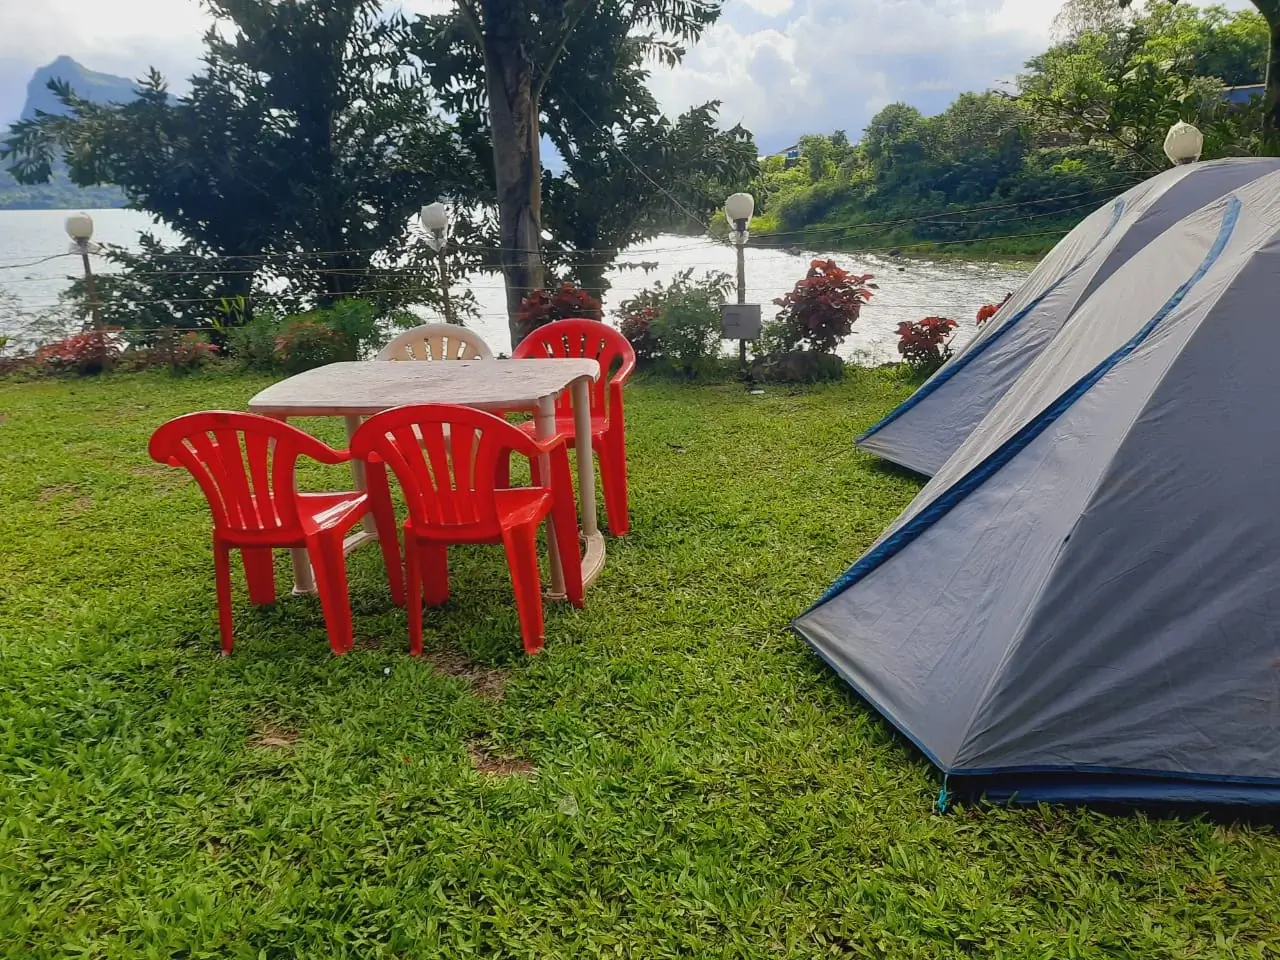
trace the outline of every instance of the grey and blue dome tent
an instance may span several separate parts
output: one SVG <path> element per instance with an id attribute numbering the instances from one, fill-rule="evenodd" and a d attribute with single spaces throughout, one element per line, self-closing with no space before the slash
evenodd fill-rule
<path id="1" fill-rule="evenodd" d="M 1280 169 L 1280 158 L 1235 158 L 1176 167 L 1150 178 L 1091 214 L 1055 247 L 982 331 L 905 402 L 856 440 L 857 447 L 929 477 L 935 474 L 1034 359 L 1097 288 L 1156 237 L 1190 213 L 1241 186 Z"/>
<path id="2" fill-rule="evenodd" d="M 914 742 L 958 789 L 995 799 L 1280 804 L 1280 382 L 1274 351 L 1280 290 L 1280 176 L 1279 172 L 1247 185 L 1191 215 L 1151 242 L 1097 290 L 890 528 L 795 624 L 796 629 L 856 691 Z"/>

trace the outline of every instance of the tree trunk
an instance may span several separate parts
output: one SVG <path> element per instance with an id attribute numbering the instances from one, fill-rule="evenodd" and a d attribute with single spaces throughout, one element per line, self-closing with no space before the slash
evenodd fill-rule
<path id="1" fill-rule="evenodd" d="M 1280 155 L 1280 0 L 1253 0 L 1268 23 L 1270 32 L 1269 56 L 1266 80 L 1264 108 L 1264 152 L 1270 155 Z"/>
<path id="2" fill-rule="evenodd" d="M 483 43 L 494 160 L 501 249 L 499 254 L 505 281 L 509 328 L 513 349 L 521 337 L 516 317 L 522 300 L 528 293 L 543 286 L 544 278 L 540 252 L 541 220 L 541 175 L 538 109 L 534 89 L 536 65 L 529 59 L 521 39 L 522 25 L 515 18 L 519 6 L 506 0 L 483 0 Z"/>

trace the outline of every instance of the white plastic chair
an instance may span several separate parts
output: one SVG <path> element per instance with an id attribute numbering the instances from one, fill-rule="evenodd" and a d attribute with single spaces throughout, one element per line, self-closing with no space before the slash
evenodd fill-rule
<path id="1" fill-rule="evenodd" d="M 387 344 L 378 354 L 377 360 L 493 360 L 493 352 L 478 335 L 456 324 L 435 323 L 417 326 L 400 334 Z"/>

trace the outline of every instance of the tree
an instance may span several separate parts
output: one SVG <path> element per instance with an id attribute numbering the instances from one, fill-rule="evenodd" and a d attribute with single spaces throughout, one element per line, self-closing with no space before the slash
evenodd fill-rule
<path id="1" fill-rule="evenodd" d="M 1266 23 L 1268 30 L 1268 52 L 1263 109 L 1263 136 L 1264 146 L 1270 154 L 1280 154 L 1280 0 L 1251 0 Z M 1123 9 L 1133 6 L 1133 0 L 1116 0 Z M 1169 0 L 1171 4 L 1178 0 Z"/>
<path id="2" fill-rule="evenodd" d="M 152 213 L 187 239 L 178 254 L 214 260 L 215 283 L 202 272 L 197 279 L 208 303 L 204 322 L 214 319 L 215 295 L 248 298 L 261 280 L 282 283 L 298 298 L 324 304 L 374 288 L 392 297 L 423 293 L 421 281 L 396 275 L 387 254 L 404 246 L 412 213 L 442 190 L 466 196 L 482 178 L 456 149 L 457 133 L 442 119 L 420 63 L 409 57 L 410 27 L 399 14 L 384 15 L 377 0 L 208 0 L 218 24 L 206 34 L 204 64 L 184 99 L 171 96 L 162 77 L 153 70 L 139 85 L 139 98 L 125 105 L 92 104 L 64 85 L 54 85 L 68 116 L 41 115 L 15 125 L 3 152 L 22 182 L 45 182 L 60 157 L 78 185 L 112 183 L 122 187 L 131 207 Z M 171 253 L 151 243 L 144 250 L 150 290 L 176 288 L 161 282 L 156 265 Z"/>
<path id="3" fill-rule="evenodd" d="M 1160 3 L 1102 28 L 1083 30 L 1028 62 L 1029 71 L 1019 78 L 1020 98 L 1044 138 L 1058 142 L 1104 145 L 1121 152 L 1133 168 L 1150 172 L 1166 167 L 1161 145 L 1169 126 L 1180 119 L 1198 124 L 1206 133 L 1205 158 L 1257 150 L 1256 133 L 1249 131 L 1250 114 L 1226 109 L 1223 99 L 1224 78 L 1218 70 L 1234 78 L 1249 78 L 1250 62 L 1257 64 L 1266 49 L 1265 25 L 1257 15 Z"/>
<path id="4" fill-rule="evenodd" d="M 453 79 L 446 105 L 467 131 L 486 130 L 490 139 L 501 265 L 506 285 L 509 325 L 515 338 L 519 303 L 526 293 L 544 286 L 541 138 L 545 130 L 571 167 L 579 159 L 573 147 L 584 139 L 576 113 L 604 128 L 604 123 L 578 101 L 603 96 L 637 103 L 644 76 L 638 64 L 652 55 L 674 64 L 683 53 L 682 43 L 693 41 L 717 18 L 722 0 L 456 0 L 452 14 L 421 19 L 420 37 L 436 65 L 437 77 Z M 561 82 L 567 75 L 592 78 L 582 85 Z"/>

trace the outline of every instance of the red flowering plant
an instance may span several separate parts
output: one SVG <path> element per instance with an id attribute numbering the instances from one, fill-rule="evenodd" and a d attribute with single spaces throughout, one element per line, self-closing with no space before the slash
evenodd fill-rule
<path id="1" fill-rule="evenodd" d="M 919 321 L 899 323 L 897 330 L 899 336 L 898 351 L 910 366 L 918 370 L 926 370 L 942 365 L 951 355 L 949 340 L 953 330 L 958 326 L 955 320 L 942 317 L 928 317 Z"/>
<path id="2" fill-rule="evenodd" d="M 202 334 L 195 332 L 185 332 L 181 336 L 166 338 L 155 345 L 153 352 L 156 360 L 168 366 L 173 373 L 181 373 L 193 371 L 202 367 L 208 362 L 218 356 L 219 350 L 218 346 L 208 341 Z"/>
<path id="3" fill-rule="evenodd" d="M 871 297 L 877 285 L 870 283 L 872 275 L 856 275 L 839 267 L 833 260 L 814 259 L 805 278 L 797 282 L 792 291 L 773 302 L 781 308 L 776 318 L 787 327 L 793 344 L 818 352 L 831 353 L 851 331 L 853 323 L 859 318 L 862 307 Z"/>
<path id="4" fill-rule="evenodd" d="M 274 346 L 274 359 L 289 374 L 297 373 L 333 362 L 352 359 L 347 338 L 339 331 L 312 317 L 304 315 L 275 337 Z"/>
<path id="5" fill-rule="evenodd" d="M 537 328 L 557 320 L 576 318 L 602 320 L 603 315 L 601 302 L 574 284 L 565 282 L 553 291 L 543 289 L 535 290 L 524 298 L 517 315 L 521 336 L 526 336 Z"/>
<path id="6" fill-rule="evenodd" d="M 662 349 L 652 325 L 659 315 L 659 311 L 656 306 L 643 303 L 640 298 L 621 303 L 618 312 L 620 332 L 631 344 L 635 351 L 638 363 L 645 366 L 650 365 L 661 356 Z"/>
<path id="7" fill-rule="evenodd" d="M 119 335 L 120 327 L 111 327 L 88 330 L 41 346 L 34 355 L 37 367 L 56 373 L 69 371 L 83 376 L 109 370 L 122 351 L 122 344 Z"/>
<path id="8" fill-rule="evenodd" d="M 1011 298 L 1012 294 L 1007 294 L 999 304 L 987 304 L 980 308 L 977 314 L 976 321 L 976 326 L 982 326 L 993 317 Z"/>

